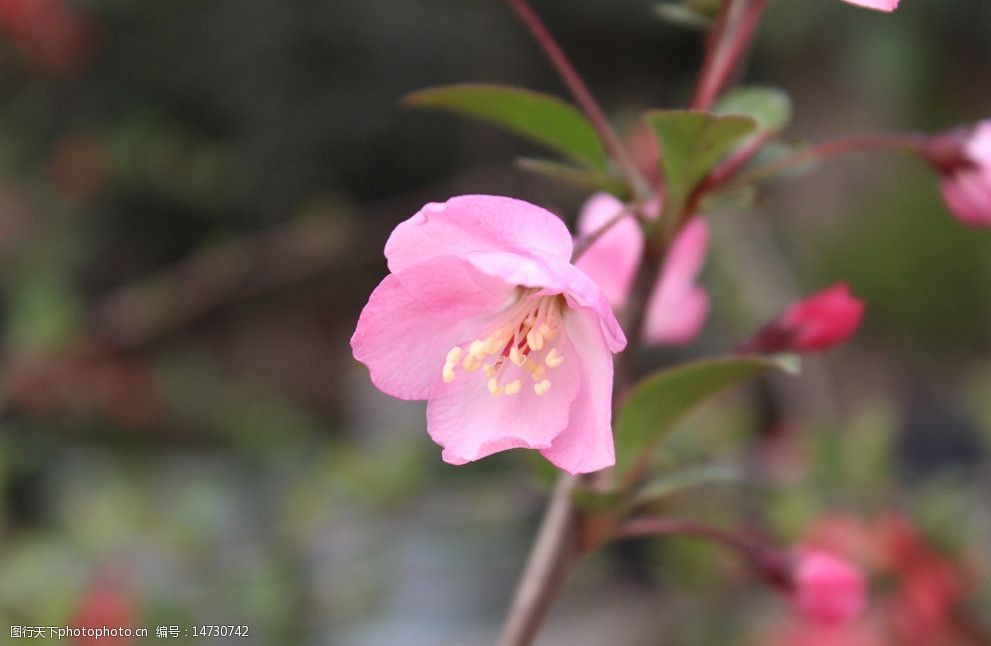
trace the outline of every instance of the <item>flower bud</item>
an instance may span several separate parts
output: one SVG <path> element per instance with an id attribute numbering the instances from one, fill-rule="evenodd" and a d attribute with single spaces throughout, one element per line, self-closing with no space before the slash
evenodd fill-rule
<path id="1" fill-rule="evenodd" d="M 847 284 L 839 283 L 792 305 L 778 317 L 757 331 L 751 340 L 738 347 L 738 351 L 771 353 L 784 351 L 805 352 L 827 349 L 844 341 L 853 334 L 859 325 L 865 306 L 861 300 L 853 296 Z"/>
<path id="2" fill-rule="evenodd" d="M 991 120 L 984 120 L 971 129 L 957 129 L 932 138 L 927 145 L 926 152 L 930 161 L 937 169 L 941 176 L 940 187 L 945 202 L 955 217 L 966 225 L 977 227 L 991 227 Z"/>
<path id="3" fill-rule="evenodd" d="M 803 619 L 813 623 L 836 626 L 852 621 L 864 610 L 866 603 L 866 587 L 863 575 L 856 567 L 839 558 L 819 550 L 803 548 L 798 551 L 791 571 L 791 598 L 796 610 Z"/>

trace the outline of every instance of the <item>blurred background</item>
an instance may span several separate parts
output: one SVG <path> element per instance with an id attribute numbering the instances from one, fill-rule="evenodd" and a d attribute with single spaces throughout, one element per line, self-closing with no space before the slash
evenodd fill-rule
<path id="1" fill-rule="evenodd" d="M 423 405 L 395 401 L 374 390 L 347 345 L 360 308 L 386 270 L 381 251 L 389 231 L 426 202 L 464 193 L 511 194 L 573 218 L 586 195 L 517 170 L 512 161 L 535 148 L 484 126 L 399 108 L 402 95 L 429 85 L 468 81 L 514 84 L 563 95 L 562 87 L 503 3 L 448 0 L 75 0 L 0 0 L 0 631 L 11 625 L 178 626 L 248 624 L 248 644 L 479 644 L 492 642 L 543 507 L 547 481 L 519 451 L 456 468 L 446 465 L 424 431 Z M 792 299 L 843 279 L 869 303 L 865 325 L 851 343 L 807 364 L 800 380 L 773 380 L 723 399 L 690 420 L 669 443 L 665 463 L 731 465 L 750 474 L 741 485 L 703 487 L 665 500 L 665 511 L 727 523 L 758 523 L 778 540 L 838 544 L 872 573 L 874 600 L 861 628 L 879 644 L 991 644 L 991 496 L 991 233 L 963 228 L 943 208 L 931 173 L 914 160 L 862 154 L 772 186 L 752 211 L 713 214 L 714 245 L 703 279 L 713 296 L 712 317 L 695 345 L 646 356 L 643 368 L 726 351 Z M 863 11 L 836 0 L 779 0 L 768 11 L 745 80 L 785 87 L 794 98 L 795 119 L 785 138 L 800 141 L 882 131 L 934 131 L 991 117 L 991 2 L 908 0 L 892 16 Z M 787 606 L 734 557 L 708 545 L 674 539 L 626 544 L 597 553 L 575 574 L 542 635 L 541 644 L 797 644 Z M 651 0 L 539 0 L 534 3 L 623 130 L 631 132 L 642 109 L 686 104 L 701 55 L 700 33 L 658 20 Z"/>

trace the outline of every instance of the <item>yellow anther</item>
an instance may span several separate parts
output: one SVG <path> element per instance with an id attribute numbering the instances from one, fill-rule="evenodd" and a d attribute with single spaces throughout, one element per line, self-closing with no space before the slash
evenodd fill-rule
<path id="1" fill-rule="evenodd" d="M 543 378 L 546 373 L 546 367 L 542 365 L 537 365 L 531 372 L 531 376 L 534 382 L 539 381 Z"/>
<path id="2" fill-rule="evenodd" d="M 502 390 L 500 387 L 496 378 L 493 377 L 489 379 L 487 384 L 488 390 L 492 395 L 497 395 L 501 394 Z"/>
<path id="3" fill-rule="evenodd" d="M 544 340 L 541 334 L 537 331 L 531 329 L 526 336 L 527 342 L 530 348 L 538 351 L 543 348 Z"/>
<path id="4" fill-rule="evenodd" d="M 446 356 L 446 363 L 453 365 L 457 363 L 461 357 L 463 352 L 462 348 L 459 345 L 450 349 Z"/>
<path id="5" fill-rule="evenodd" d="M 488 378 L 493 377 L 495 370 L 494 366 L 490 364 L 484 364 L 482 367 L 483 371 Z"/>
<path id="6" fill-rule="evenodd" d="M 449 364 L 445 364 L 442 373 L 442 378 L 445 383 L 450 383 L 454 381 L 456 377 L 453 367 Z"/>
<path id="7" fill-rule="evenodd" d="M 542 336 L 549 340 L 553 340 L 556 336 L 556 330 L 545 323 L 540 323 L 539 330 Z"/>
<path id="8" fill-rule="evenodd" d="M 470 355 L 476 358 L 480 359 L 485 357 L 487 353 L 486 347 L 486 343 L 480 340 L 474 340 L 469 346 L 468 351 Z"/>
<path id="9" fill-rule="evenodd" d="M 521 391 L 522 386 L 522 382 L 519 380 L 514 380 L 505 386 L 505 395 L 512 395 L 516 394 Z"/>
<path id="10" fill-rule="evenodd" d="M 520 366 L 524 364 L 527 358 L 520 352 L 518 347 L 514 345 L 510 348 L 509 358 L 511 362 L 515 365 Z"/>
<path id="11" fill-rule="evenodd" d="M 546 365 L 552 368 L 555 368 L 561 365 L 564 361 L 565 357 L 557 352 L 557 348 L 552 348 L 547 354 L 544 361 Z"/>
<path id="12" fill-rule="evenodd" d="M 551 384 L 549 380 L 545 379 L 533 385 L 535 393 L 539 396 L 547 392 L 550 388 Z"/>

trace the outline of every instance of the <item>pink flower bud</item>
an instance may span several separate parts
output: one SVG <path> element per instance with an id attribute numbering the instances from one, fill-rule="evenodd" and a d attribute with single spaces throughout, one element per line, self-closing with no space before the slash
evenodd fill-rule
<path id="1" fill-rule="evenodd" d="M 965 133 L 953 132 L 933 139 L 929 153 L 941 172 L 941 191 L 945 202 L 955 217 L 966 225 L 977 227 L 991 227 L 991 120 L 984 120 Z M 955 142 L 955 154 L 951 155 L 952 163 L 945 162 L 940 158 L 946 156 L 945 149 Z"/>
<path id="2" fill-rule="evenodd" d="M 800 549 L 792 571 L 792 600 L 797 611 L 804 620 L 814 623 L 836 626 L 850 622 L 864 610 L 866 603 L 866 586 L 862 573 L 848 562 L 820 550 Z"/>
<path id="3" fill-rule="evenodd" d="M 848 284 L 839 283 L 792 305 L 782 314 L 759 330 L 752 339 L 737 349 L 743 352 L 776 352 L 787 351 L 806 352 L 826 349 L 844 341 L 853 334 L 859 325 L 865 306 L 863 302 L 851 294 Z"/>

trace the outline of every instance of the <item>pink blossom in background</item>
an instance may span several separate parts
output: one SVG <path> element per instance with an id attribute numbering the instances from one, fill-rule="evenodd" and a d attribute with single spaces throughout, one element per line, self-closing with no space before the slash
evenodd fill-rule
<path id="1" fill-rule="evenodd" d="M 792 600 L 797 612 L 801 618 L 811 623 L 834 626 L 848 623 L 861 614 L 866 606 L 866 586 L 863 574 L 849 563 L 824 551 L 813 549 L 800 549 L 797 554 L 792 577 Z"/>
<path id="2" fill-rule="evenodd" d="M 941 192 L 948 207 L 958 220 L 968 225 L 976 227 L 991 227 L 991 120 L 986 120 L 976 125 L 967 138 L 963 149 L 964 164 L 957 164 L 944 171 L 941 180 Z"/>
<path id="3" fill-rule="evenodd" d="M 867 8 L 881 11 L 890 12 L 895 10 L 898 6 L 900 0 L 844 0 L 848 3 Z"/>
<path id="4" fill-rule="evenodd" d="M 806 352 L 826 349 L 841 343 L 851 336 L 859 326 L 865 307 L 864 302 L 852 295 L 848 286 L 840 283 L 793 304 L 781 315 L 758 331 L 751 340 L 739 347 L 740 352 L 780 352 L 785 351 Z"/>
<path id="5" fill-rule="evenodd" d="M 463 464 L 509 448 L 535 448 L 558 467 L 573 474 L 595 471 L 615 463 L 611 425 L 612 353 L 622 350 L 627 342 L 604 293 L 594 281 L 571 263 L 572 238 L 563 221 L 540 207 L 507 197 L 472 195 L 429 204 L 395 228 L 384 249 L 390 272 L 374 291 L 361 314 L 351 342 L 355 358 L 368 366 L 373 383 L 382 391 L 405 400 L 427 399 L 428 434 L 443 448 L 442 458 L 452 464 Z"/>
<path id="6" fill-rule="evenodd" d="M 672 243 L 660 275 L 650 297 L 643 333 L 645 342 L 652 344 L 680 345 L 692 342 L 703 327 L 709 307 L 708 294 L 696 284 L 709 246 L 709 229 L 705 220 L 694 218 L 685 226 Z M 615 309 L 625 306 L 644 248 L 643 232 L 633 217 L 624 217 L 595 241 L 575 263 L 599 284 Z M 578 222 L 579 235 L 588 236 L 625 210 L 623 203 L 612 195 L 599 192 L 588 199 L 580 212 Z"/>

